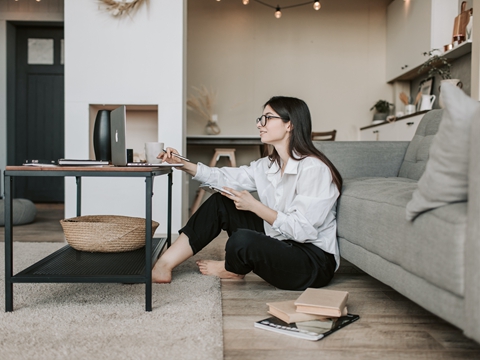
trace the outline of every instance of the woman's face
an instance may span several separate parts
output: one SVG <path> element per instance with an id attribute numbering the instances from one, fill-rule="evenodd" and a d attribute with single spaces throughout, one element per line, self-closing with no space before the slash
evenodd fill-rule
<path id="1" fill-rule="evenodd" d="M 264 109 L 262 116 L 262 121 L 257 122 L 257 128 L 259 129 L 261 140 L 264 143 L 272 145 L 281 144 L 288 144 L 291 126 L 291 121 L 285 123 L 275 111 L 268 105 Z M 265 125 L 261 125 L 265 122 Z"/>

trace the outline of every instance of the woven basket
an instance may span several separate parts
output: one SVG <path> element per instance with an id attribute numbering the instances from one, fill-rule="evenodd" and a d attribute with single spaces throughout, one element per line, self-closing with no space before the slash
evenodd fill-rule
<path id="1" fill-rule="evenodd" d="M 77 250 L 92 252 L 122 252 L 135 250 L 145 246 L 145 219 L 125 216 L 101 215 L 90 215 L 88 216 L 81 216 L 68 219 L 60 220 L 66 239 L 70 246 Z M 152 236 L 159 224 L 159 223 L 152 220 Z"/>

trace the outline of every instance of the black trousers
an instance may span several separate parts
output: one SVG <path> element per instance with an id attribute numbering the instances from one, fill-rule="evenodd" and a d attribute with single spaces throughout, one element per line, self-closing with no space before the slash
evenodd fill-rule
<path id="1" fill-rule="evenodd" d="M 236 274 L 244 275 L 252 271 L 270 284 L 278 288 L 288 290 L 303 290 L 310 286 L 316 288 L 326 286 L 333 277 L 336 265 L 333 255 L 325 252 L 313 244 L 295 242 L 290 240 L 280 241 L 265 234 L 262 219 L 252 212 L 238 210 L 231 200 L 217 193 L 209 197 L 192 216 L 187 223 L 179 232 L 187 235 L 192 251 L 196 254 L 218 236 L 223 229 L 230 235 L 225 247 L 225 269 Z"/>

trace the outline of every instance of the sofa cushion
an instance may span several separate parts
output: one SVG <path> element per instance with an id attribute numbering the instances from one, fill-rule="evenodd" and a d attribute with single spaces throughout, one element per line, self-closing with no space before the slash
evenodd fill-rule
<path id="1" fill-rule="evenodd" d="M 447 205 L 420 215 L 413 223 L 404 218 L 405 208 L 416 186 L 416 181 L 405 178 L 360 178 L 345 180 L 337 210 L 337 229 L 339 237 L 401 267 L 407 271 L 439 287 L 459 296 L 463 296 L 464 288 L 464 246 L 466 233 L 467 203 L 463 202 Z M 342 254 L 342 246 L 339 253 Z"/>
<path id="2" fill-rule="evenodd" d="M 415 180 L 419 180 L 423 173 L 424 173 L 426 164 L 429 157 L 429 150 L 433 139 L 438 130 L 442 115 L 443 110 L 432 110 L 424 115 L 418 126 L 415 134 L 407 149 L 405 156 L 398 175 L 400 177 L 405 177 Z"/>
<path id="3" fill-rule="evenodd" d="M 439 287 L 462 297 L 464 296 L 464 256 L 467 225 L 467 201 L 443 206 L 422 214 L 416 218 L 414 222 L 407 222 L 412 225 L 407 226 L 403 242 L 405 246 L 402 252 L 401 266 L 406 270 L 419 276 Z"/>
<path id="4" fill-rule="evenodd" d="M 478 121 L 480 117 L 480 104 L 466 95 L 462 90 L 450 84 L 443 84 L 441 94 L 445 107 L 437 135 L 433 138 L 429 159 L 426 165 L 425 171 L 418 182 L 418 187 L 413 194 L 412 200 L 407 204 L 406 218 L 411 221 L 422 212 L 455 202 L 467 201 L 468 179 L 469 139 L 471 124 L 474 119 Z"/>
<path id="5" fill-rule="evenodd" d="M 345 180 L 341 196 L 338 202 L 337 215 L 337 221 L 338 235 L 380 256 L 389 261 L 400 264 L 404 245 L 403 242 L 406 224 L 410 224 L 404 219 L 405 207 L 417 185 L 416 181 L 407 178 L 392 177 L 388 178 L 362 178 Z"/>

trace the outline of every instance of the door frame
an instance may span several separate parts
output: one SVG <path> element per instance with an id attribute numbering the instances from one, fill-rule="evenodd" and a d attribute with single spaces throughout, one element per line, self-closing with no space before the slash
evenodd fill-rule
<path id="1" fill-rule="evenodd" d="M 17 29 L 20 27 L 28 27 L 32 26 L 43 27 L 60 27 L 64 28 L 64 21 L 6 21 L 6 95 L 6 165 L 10 165 L 14 164 L 15 135 L 15 127 L 13 126 L 16 116 L 16 111 L 15 107 L 16 101 L 16 51 Z M 3 191 L 1 186 L 3 182 L 3 177 L 0 181 L 0 198 L 3 197 Z"/>
<path id="2" fill-rule="evenodd" d="M 45 27 L 64 27 L 64 22 L 17 21 L 7 21 L 7 52 L 6 56 L 7 74 L 7 87 L 6 100 L 7 107 L 6 112 L 7 154 L 6 160 L 8 166 L 14 163 L 14 153 L 15 146 L 14 133 L 15 135 L 13 124 L 15 120 L 15 108 L 16 98 L 15 94 L 16 86 L 16 54 L 15 52 L 16 48 L 17 28 L 20 27 L 34 26 Z"/>

